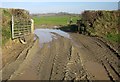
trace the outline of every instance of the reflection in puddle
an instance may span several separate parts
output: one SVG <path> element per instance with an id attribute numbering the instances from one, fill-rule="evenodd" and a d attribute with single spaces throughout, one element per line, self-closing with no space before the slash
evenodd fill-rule
<path id="1" fill-rule="evenodd" d="M 65 37 L 65 38 L 69 38 L 70 39 L 70 37 L 69 34 L 60 30 L 57 30 L 57 29 L 36 29 L 34 33 L 39 37 L 40 45 L 42 43 L 43 44 L 43 43 L 47 43 L 53 40 L 52 39 L 54 38 L 54 39 L 57 39 L 57 36 L 55 34 L 61 35 L 59 35 Z M 54 33 L 56 33 L 54 34 Z"/>

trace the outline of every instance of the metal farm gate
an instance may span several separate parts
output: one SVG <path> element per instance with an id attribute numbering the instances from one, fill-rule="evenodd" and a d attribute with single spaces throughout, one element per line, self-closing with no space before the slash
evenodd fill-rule
<path id="1" fill-rule="evenodd" d="M 11 34 L 12 32 L 12 39 L 15 39 L 23 37 L 30 34 L 31 32 L 31 22 L 30 18 L 29 20 L 21 17 L 13 16 L 12 17 L 12 27 L 11 32 L 12 30 Z"/>

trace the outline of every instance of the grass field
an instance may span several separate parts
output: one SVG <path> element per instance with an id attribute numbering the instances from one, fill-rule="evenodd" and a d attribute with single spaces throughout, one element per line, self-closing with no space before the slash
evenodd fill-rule
<path id="1" fill-rule="evenodd" d="M 50 26 L 54 26 L 63 25 L 67 25 L 67 23 L 70 19 L 71 16 L 73 23 L 76 23 L 77 19 L 81 18 L 78 16 L 62 15 L 60 16 L 45 16 L 37 17 L 39 16 L 33 17 L 33 18 L 35 22 L 35 26 L 39 26 L 38 27 L 42 25 L 45 25 L 49 27 Z"/>

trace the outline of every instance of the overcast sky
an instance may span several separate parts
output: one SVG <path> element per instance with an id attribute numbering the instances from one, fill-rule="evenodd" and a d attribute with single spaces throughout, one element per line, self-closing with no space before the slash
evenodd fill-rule
<path id="1" fill-rule="evenodd" d="M 31 12 L 29 13 L 51 13 L 64 12 L 75 13 L 79 13 L 85 10 L 117 10 L 118 8 L 118 2 L 4 2 L 6 1 L 2 2 L 2 7 L 7 8 L 20 8 L 25 9 L 29 11 Z"/>

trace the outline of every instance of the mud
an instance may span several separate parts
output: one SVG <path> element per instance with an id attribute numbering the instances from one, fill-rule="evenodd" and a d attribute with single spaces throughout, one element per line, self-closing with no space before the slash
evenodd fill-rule
<path id="1" fill-rule="evenodd" d="M 37 41 L 36 39 L 31 46 L 25 49 L 24 53 L 27 52 L 26 55 L 27 56 L 22 55 L 13 62 L 4 68 L 3 69 L 3 79 L 6 80 L 74 80 L 86 80 L 84 81 L 93 80 L 107 80 L 114 81 L 118 80 L 120 75 L 118 63 L 118 58 L 103 42 L 99 41 L 98 42 L 95 38 L 87 36 L 74 33 L 69 33 L 70 38 L 66 38 L 65 36 L 59 35 L 59 33 L 56 33 L 52 31 L 52 40 L 42 43 L 41 44 L 39 40 L 38 42 L 39 37 L 37 37 Z M 14 72 L 13 73 L 12 68 L 14 68 Z M 53 38 L 53 36 L 55 37 L 57 38 Z M 42 46 L 42 47 L 39 46 L 43 45 Z M 19 67 L 17 66 L 18 64 L 19 66 Z M 8 75 L 9 73 L 9 77 Z"/>

